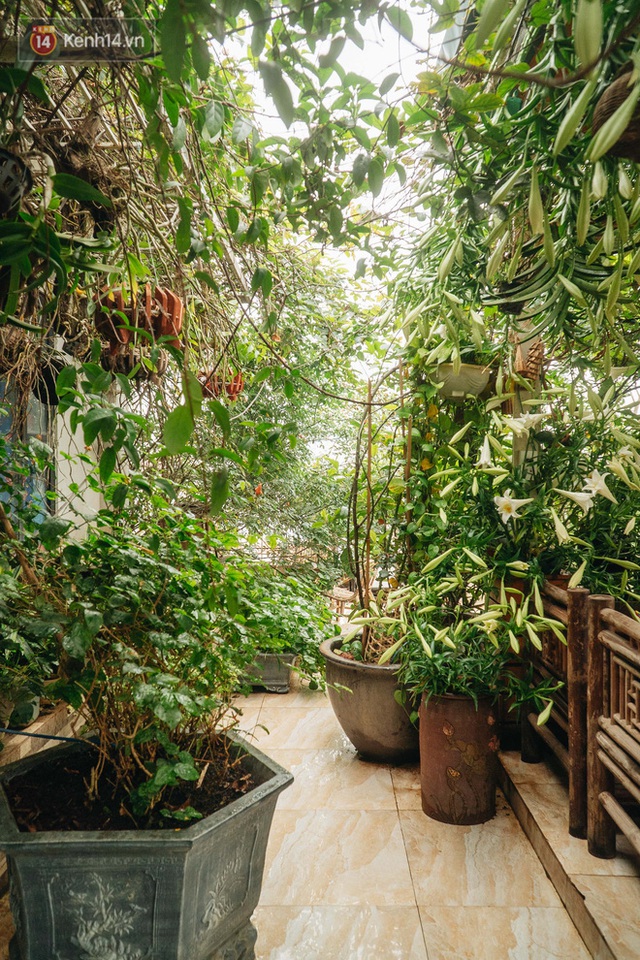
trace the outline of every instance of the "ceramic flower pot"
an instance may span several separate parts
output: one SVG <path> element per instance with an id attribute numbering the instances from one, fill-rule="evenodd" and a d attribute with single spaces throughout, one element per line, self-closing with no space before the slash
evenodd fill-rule
<path id="1" fill-rule="evenodd" d="M 406 763 L 417 759 L 419 750 L 417 727 L 410 721 L 412 706 L 409 699 L 405 706 L 397 702 L 396 693 L 401 689 L 397 680 L 397 666 L 392 664 L 370 664 L 348 660 L 335 652 L 342 641 L 338 638 L 324 641 L 319 648 L 326 665 L 326 678 L 330 700 L 340 725 L 362 759 L 382 763 Z"/>
<path id="2" fill-rule="evenodd" d="M 446 695 L 441 697 L 432 695 L 425 704 L 424 696 L 420 708 L 420 760 L 422 809 L 432 819 L 453 824 L 475 824 L 484 822 L 494 817 L 497 777 L 497 751 L 499 747 L 496 714 L 489 698 L 479 698 L 477 709 L 472 697 L 466 696 Z"/>
<path id="3" fill-rule="evenodd" d="M 0 789 L 0 848 L 6 852 L 9 869 L 11 905 L 16 932 L 11 944 L 11 960 L 151 960 L 253 960 L 256 931 L 249 920 L 259 900 L 269 830 L 278 794 L 292 782 L 292 775 L 255 749 L 234 736 L 231 748 L 243 752 L 243 769 L 252 773 L 255 788 L 224 808 L 182 830 L 20 833 L 4 794 Z M 0 775 L 0 783 L 45 762 L 53 753 L 87 748 L 75 745 L 55 749 L 7 766 Z"/>
<path id="4" fill-rule="evenodd" d="M 440 363 L 437 368 L 436 379 L 440 385 L 440 392 L 443 397 L 460 401 L 469 395 L 478 396 L 487 388 L 491 375 L 491 367 L 473 364 L 462 363 L 457 373 L 454 369 L 454 365 L 449 363 Z"/>

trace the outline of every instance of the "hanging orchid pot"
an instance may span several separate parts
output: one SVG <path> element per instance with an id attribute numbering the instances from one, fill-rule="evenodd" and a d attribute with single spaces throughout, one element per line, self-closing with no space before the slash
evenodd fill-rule
<path id="1" fill-rule="evenodd" d="M 171 291 L 156 286 L 155 293 L 155 301 L 160 309 L 154 323 L 154 332 L 156 337 L 167 336 L 173 336 L 173 340 L 168 341 L 168 345 L 180 350 L 182 342 L 177 338 L 182 329 L 184 310 L 184 305 L 181 299 Z"/>
<path id="2" fill-rule="evenodd" d="M 109 290 L 105 289 L 98 295 L 93 296 L 97 306 L 95 317 L 95 325 L 98 333 L 109 342 L 112 352 L 116 352 L 120 346 L 128 344 L 132 336 L 131 331 L 126 328 L 124 318 L 119 314 L 124 314 L 131 323 L 131 310 L 125 303 L 121 289 Z"/>
<path id="3" fill-rule="evenodd" d="M 23 196 L 31 190 L 33 184 L 31 172 L 28 167 L 20 157 L 6 150 L 0 148 L 0 218 L 12 218 L 19 210 Z"/>
<path id="4" fill-rule="evenodd" d="M 630 95 L 632 88 L 629 83 L 632 64 L 627 64 L 620 75 L 606 88 L 597 103 L 594 112 L 592 124 L 592 133 L 596 133 Z M 629 123 L 619 138 L 607 152 L 610 155 L 640 162 L 640 101 L 634 111 Z"/>

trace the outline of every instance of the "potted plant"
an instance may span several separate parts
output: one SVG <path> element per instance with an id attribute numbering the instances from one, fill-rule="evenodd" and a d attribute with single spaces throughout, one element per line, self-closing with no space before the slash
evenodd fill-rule
<path id="1" fill-rule="evenodd" d="M 230 570 L 217 556 L 222 546 L 213 533 L 163 500 L 161 487 L 133 475 L 125 485 L 132 492 L 145 486 L 153 495 L 126 508 L 119 496 L 120 482 L 107 491 L 109 504 L 81 542 L 66 538 L 67 523 L 28 528 L 20 541 L 2 525 L 2 556 L 14 556 L 20 610 L 29 610 L 34 630 L 54 633 L 60 672 L 50 693 L 81 709 L 87 725 L 77 742 L 7 766 L 0 777 L 0 846 L 7 854 L 16 936 L 11 950 L 21 960 L 40 960 L 44 957 L 120 958 L 250 956 L 256 934 L 249 920 L 259 897 L 269 827 L 278 794 L 291 782 L 291 775 L 234 735 L 235 713 L 231 705 L 238 678 L 255 652 L 249 642 L 234 643 L 233 618 L 224 601 Z"/>
<path id="2" fill-rule="evenodd" d="M 308 679 L 311 690 L 321 686 L 324 661 L 320 653 L 320 642 L 337 632 L 325 599 L 310 586 L 294 576 L 282 574 L 263 562 L 244 566 L 242 579 L 236 582 L 238 590 L 238 605 L 236 621 L 244 624 L 259 652 L 248 672 L 247 679 L 254 686 L 264 687 L 267 691 L 282 693 L 289 691 L 291 670 Z"/>
<path id="3" fill-rule="evenodd" d="M 362 759 L 375 762 L 398 763 L 412 762 L 418 758 L 418 733 L 412 701 L 398 678 L 398 662 L 389 662 L 389 655 L 381 662 L 383 652 L 394 651 L 403 624 L 400 613 L 404 590 L 381 590 L 374 601 L 371 597 L 366 608 L 354 611 L 350 619 L 351 627 L 342 637 L 325 640 L 319 649 L 325 660 L 326 682 L 332 706 L 342 728 Z"/>
<path id="4" fill-rule="evenodd" d="M 519 606 L 514 599 L 493 601 L 489 595 L 497 573 L 489 563 L 466 547 L 448 549 L 428 565 L 430 569 L 416 578 L 406 594 L 399 639 L 382 657 L 399 656 L 399 677 L 411 693 L 420 698 L 419 718 L 422 809 L 432 818 L 449 823 L 468 824 L 484 822 L 494 816 L 499 736 L 498 719 L 494 707 L 500 693 L 512 696 L 514 707 L 531 698 L 541 707 L 546 702 L 540 723 L 547 718 L 557 684 L 547 680 L 532 688 L 526 673 L 517 668 L 528 644 L 541 645 L 539 634 L 550 629 L 562 637 L 560 625 L 530 610 L 528 597 Z"/>

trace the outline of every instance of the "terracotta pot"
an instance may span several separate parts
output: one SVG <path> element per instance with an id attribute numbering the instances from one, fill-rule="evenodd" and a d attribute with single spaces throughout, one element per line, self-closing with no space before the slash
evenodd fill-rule
<path id="1" fill-rule="evenodd" d="M 420 708 L 420 753 L 422 809 L 432 819 L 453 824 L 471 824 L 482 823 L 494 817 L 497 776 L 497 751 L 499 747 L 496 717 L 490 698 L 480 698 L 477 708 L 470 696 L 447 695 L 442 697 L 431 696 L 426 704 L 423 698 Z"/>
<path id="2" fill-rule="evenodd" d="M 173 292 L 157 287 L 155 291 L 155 298 L 160 308 L 155 325 L 155 333 L 157 337 L 164 336 L 173 336 L 174 340 L 168 341 L 169 345 L 177 349 L 181 348 L 181 343 L 177 336 L 182 330 L 184 307 L 182 301 Z"/>
<path id="3" fill-rule="evenodd" d="M 400 689 L 397 679 L 397 665 L 363 663 L 346 659 L 334 651 L 343 643 L 339 637 L 321 644 L 320 651 L 326 661 L 326 677 L 331 704 L 342 728 L 362 759 L 382 763 L 405 763 L 417 759 L 419 750 L 418 732 L 410 717 L 413 706 L 408 698 L 405 706 L 398 703 L 394 695 Z"/>
<path id="4" fill-rule="evenodd" d="M 123 327 L 124 320 L 113 311 L 124 313 L 131 323 L 131 310 L 126 307 L 121 289 L 109 290 L 105 289 L 99 295 L 95 295 L 94 299 L 98 305 L 95 316 L 95 326 L 98 333 L 110 343 L 111 347 L 115 349 L 130 342 L 132 335 L 131 331 Z"/>

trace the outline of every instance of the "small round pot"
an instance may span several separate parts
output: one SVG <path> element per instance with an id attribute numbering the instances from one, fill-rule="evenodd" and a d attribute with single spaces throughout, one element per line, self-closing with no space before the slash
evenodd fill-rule
<path id="1" fill-rule="evenodd" d="M 363 760 L 375 762 L 400 764 L 415 761 L 419 753 L 418 729 L 409 719 L 413 706 L 409 697 L 404 706 L 397 701 L 395 696 L 400 687 L 397 680 L 397 664 L 371 664 L 348 660 L 335 652 L 342 642 L 339 637 L 322 643 L 319 649 L 326 662 L 326 679 L 331 704 L 341 727 Z"/>
<path id="2" fill-rule="evenodd" d="M 441 383 L 440 392 L 443 397 L 462 402 L 467 395 L 479 396 L 488 387 L 491 376 L 491 367 L 466 363 L 462 363 L 458 372 L 455 372 L 453 364 L 449 363 L 442 363 L 438 365 L 436 377 L 438 382 Z"/>
<path id="3" fill-rule="evenodd" d="M 477 710 L 473 698 L 466 696 L 447 695 L 430 697 L 426 703 L 424 696 L 420 706 L 420 753 L 422 809 L 431 818 L 442 822 L 464 825 L 482 823 L 494 817 L 497 777 L 497 751 L 499 747 L 496 716 L 490 698 L 479 698 Z"/>

